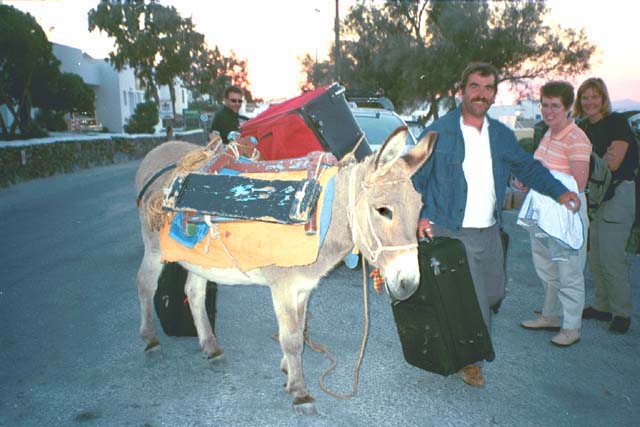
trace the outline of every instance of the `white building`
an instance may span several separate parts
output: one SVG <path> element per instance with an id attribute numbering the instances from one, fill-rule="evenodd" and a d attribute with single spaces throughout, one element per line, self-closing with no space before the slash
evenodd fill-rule
<path id="1" fill-rule="evenodd" d="M 141 87 L 140 82 L 135 78 L 133 70 L 128 67 L 118 73 L 105 59 L 96 59 L 83 52 L 79 49 L 68 46 L 52 43 L 52 52 L 61 61 L 60 71 L 79 75 L 87 85 L 92 88 L 96 96 L 95 115 L 96 123 L 107 128 L 110 132 L 119 133 L 124 131 L 124 126 L 134 112 L 137 104 L 144 101 L 144 91 Z M 176 95 L 176 113 L 180 114 L 188 105 L 191 96 L 190 92 L 178 82 L 175 87 Z M 159 113 L 161 119 L 171 115 L 171 105 L 168 87 L 164 86 L 159 89 L 160 102 Z M 6 111 L 2 111 L 3 117 L 7 126 L 11 126 L 12 116 Z M 161 130 L 161 122 L 156 129 Z"/>
<path id="2" fill-rule="evenodd" d="M 536 122 L 542 120 L 542 118 L 539 106 L 539 101 L 531 99 L 520 100 L 516 105 L 492 105 L 488 112 L 491 117 L 496 119 L 513 129 L 524 126 L 525 127 L 530 127 Z"/>

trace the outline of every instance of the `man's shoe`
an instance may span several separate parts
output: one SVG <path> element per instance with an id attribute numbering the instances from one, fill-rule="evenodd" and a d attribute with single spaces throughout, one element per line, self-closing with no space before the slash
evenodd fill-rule
<path id="1" fill-rule="evenodd" d="M 480 365 L 471 364 L 462 368 L 459 372 L 460 376 L 465 383 L 471 386 L 476 387 L 484 387 L 485 382 Z"/>
<path id="2" fill-rule="evenodd" d="M 562 329 L 555 337 L 551 339 L 551 342 L 556 345 L 562 347 L 567 347 L 572 345 L 580 341 L 581 334 L 579 329 Z"/>
<path id="3" fill-rule="evenodd" d="M 630 318 L 619 316 L 614 316 L 609 326 L 609 330 L 612 332 L 622 334 L 626 333 L 629 329 L 630 325 Z"/>
<path id="4" fill-rule="evenodd" d="M 545 330 L 556 331 L 560 330 L 561 323 L 559 317 L 545 316 L 541 316 L 535 319 L 523 321 L 520 325 L 525 329 L 538 330 Z"/>
<path id="5" fill-rule="evenodd" d="M 596 309 L 592 307 L 588 307 L 583 310 L 582 315 L 582 319 L 593 319 L 601 321 L 611 321 L 613 315 L 609 312 L 601 311 Z"/>

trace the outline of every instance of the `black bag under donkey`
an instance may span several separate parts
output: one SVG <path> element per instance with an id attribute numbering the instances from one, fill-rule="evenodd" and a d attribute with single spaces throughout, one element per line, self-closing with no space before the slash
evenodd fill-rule
<path id="1" fill-rule="evenodd" d="M 187 276 L 187 272 L 179 263 L 166 263 L 158 280 L 158 286 L 154 298 L 154 306 L 164 332 L 169 336 L 197 336 L 197 333 L 187 297 L 184 292 L 184 287 Z M 212 329 L 215 332 L 216 296 L 217 286 L 214 282 L 207 282 L 205 304 L 207 313 Z"/>
<path id="2" fill-rule="evenodd" d="M 420 242 L 418 252 L 421 279 L 417 292 L 406 300 L 394 302 L 392 309 L 402 347 L 405 360 L 410 364 L 425 370 L 443 375 L 455 373 L 465 366 L 478 361 L 495 359 L 492 343 L 482 316 L 470 274 L 464 247 L 460 240 L 441 237 L 437 237 L 429 242 Z"/>

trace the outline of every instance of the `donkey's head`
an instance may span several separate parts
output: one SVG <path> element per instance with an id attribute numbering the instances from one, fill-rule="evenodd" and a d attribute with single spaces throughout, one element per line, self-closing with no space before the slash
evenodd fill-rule
<path id="1" fill-rule="evenodd" d="M 433 149 L 437 136 L 434 132 L 427 133 L 408 153 L 403 154 L 408 131 L 406 127 L 397 129 L 374 155 L 367 160 L 365 176 L 361 183 L 351 182 L 349 190 L 349 202 L 352 214 L 351 225 L 354 242 L 368 261 L 380 269 L 390 296 L 402 301 L 414 293 L 419 283 L 419 274 L 416 231 L 422 204 L 421 197 L 412 184 L 411 177 L 427 160 Z"/>

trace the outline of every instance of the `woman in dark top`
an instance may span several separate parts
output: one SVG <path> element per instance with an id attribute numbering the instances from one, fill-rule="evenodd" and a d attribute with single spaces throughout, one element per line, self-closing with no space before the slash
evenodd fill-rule
<path id="1" fill-rule="evenodd" d="M 583 82 L 578 91 L 574 111 L 574 116 L 585 118 L 581 125 L 593 145 L 593 152 L 605 159 L 612 174 L 612 183 L 602 203 L 593 215 L 590 223 L 588 263 L 595 287 L 595 304 L 583 310 L 583 318 L 610 321 L 609 330 L 618 333 L 625 333 L 629 330 L 632 305 L 628 263 L 626 259 L 625 247 L 635 216 L 635 174 L 638 167 L 638 146 L 632 131 L 626 119 L 620 114 L 611 112 L 611 103 L 605 83 L 599 78 L 591 78 Z"/>

